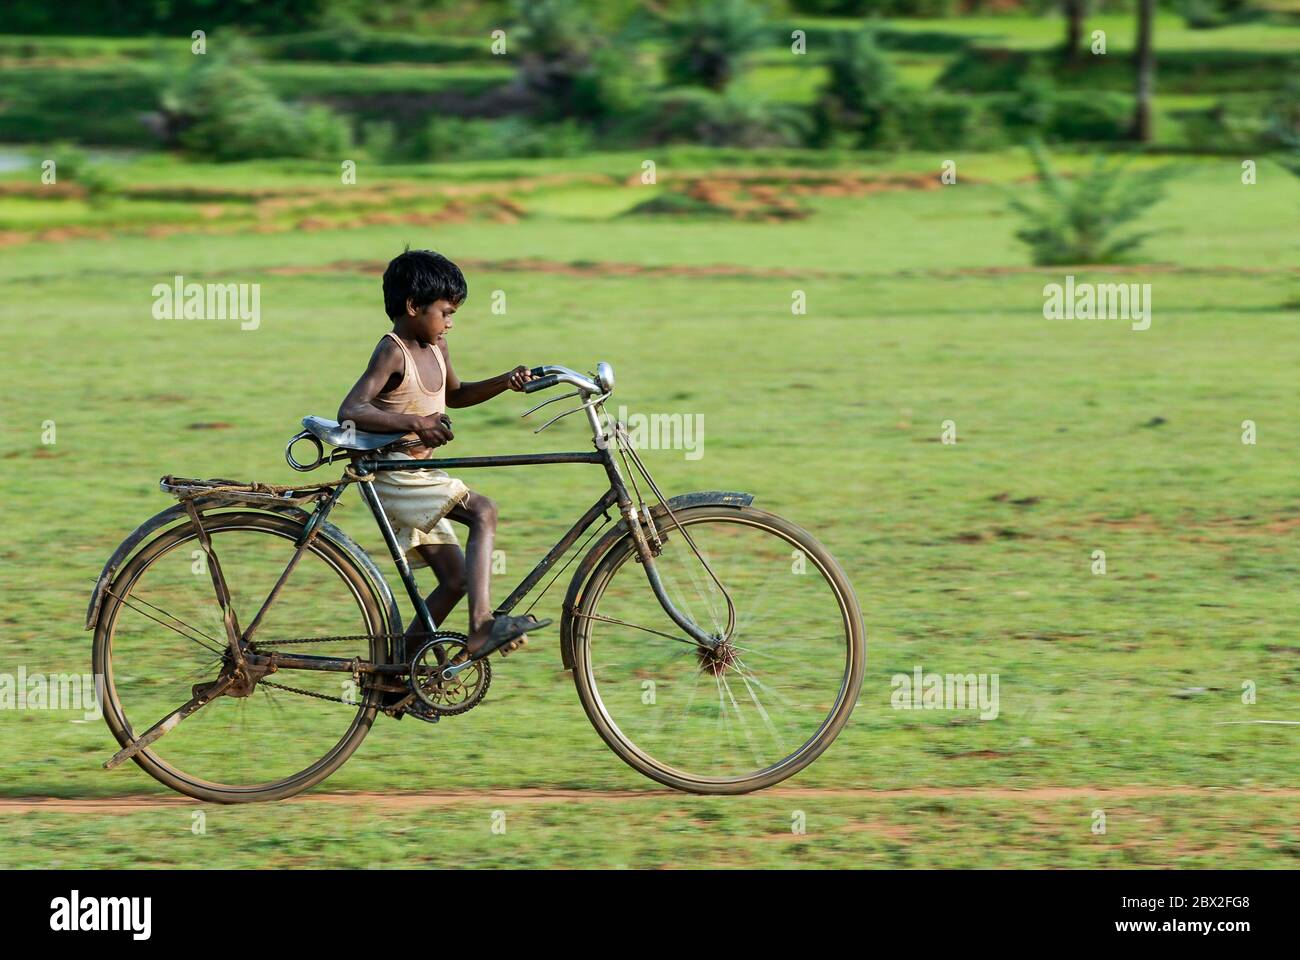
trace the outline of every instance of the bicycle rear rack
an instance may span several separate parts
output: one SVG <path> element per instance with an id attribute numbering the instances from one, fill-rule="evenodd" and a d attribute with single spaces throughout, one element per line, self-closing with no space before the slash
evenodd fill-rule
<path id="1" fill-rule="evenodd" d="M 199 498 L 212 498 L 234 503 L 257 505 L 272 503 L 286 503 L 295 504 L 330 496 L 336 483 L 301 485 L 279 485 L 256 482 L 245 482 L 220 478 L 202 479 L 167 476 L 161 477 L 159 485 L 161 490 L 172 495 L 182 502 Z"/>

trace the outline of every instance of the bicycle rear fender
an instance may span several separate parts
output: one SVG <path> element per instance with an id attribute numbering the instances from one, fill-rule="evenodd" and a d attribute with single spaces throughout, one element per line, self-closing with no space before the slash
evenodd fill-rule
<path id="1" fill-rule="evenodd" d="M 85 629 L 90 631 L 94 628 L 106 589 L 118 569 L 147 537 L 179 520 L 189 520 L 184 503 L 178 503 L 141 524 L 122 542 L 106 563 L 98 578 L 88 607 Z M 317 535 L 323 537 L 348 556 L 364 573 L 371 582 L 388 613 L 390 632 L 400 632 L 404 621 L 390 588 L 381 572 L 370 556 L 345 533 L 327 520 L 319 527 Z M 288 503 L 245 508 L 249 510 L 282 514 L 304 523 L 312 514 Z M 198 510 L 231 506 L 230 502 L 216 498 L 197 498 L 194 502 Z"/>
<path id="2" fill-rule="evenodd" d="M 620 523 L 602 537 L 580 562 L 570 582 L 562 607 L 560 646 L 564 669 L 572 670 L 575 664 L 573 645 L 575 641 L 572 630 L 573 618 L 567 615 L 575 607 L 579 594 L 599 561 L 619 539 L 630 536 L 626 528 Z M 674 512 L 700 506 L 726 506 L 741 509 L 749 506 L 754 498 L 752 494 L 732 491 L 700 491 L 672 497 L 667 502 L 667 506 Z M 653 517 L 658 518 L 666 516 L 664 507 L 656 505 L 651 511 Z"/>

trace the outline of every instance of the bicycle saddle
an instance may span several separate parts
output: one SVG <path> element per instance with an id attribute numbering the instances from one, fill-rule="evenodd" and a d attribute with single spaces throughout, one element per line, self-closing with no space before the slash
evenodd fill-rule
<path id="1" fill-rule="evenodd" d="M 306 430 L 318 439 L 333 446 L 351 450 L 368 451 L 382 448 L 401 440 L 404 435 L 400 433 L 382 434 L 344 428 L 336 421 L 314 416 L 303 417 L 302 423 Z"/>

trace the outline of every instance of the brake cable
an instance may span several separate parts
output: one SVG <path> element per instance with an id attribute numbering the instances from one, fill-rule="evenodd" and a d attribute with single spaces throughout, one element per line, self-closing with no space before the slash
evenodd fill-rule
<path id="1" fill-rule="evenodd" d="M 669 517 L 672 524 L 681 534 L 693 552 L 722 594 L 727 604 L 729 630 L 734 627 L 736 616 L 735 606 L 729 592 L 720 580 L 702 554 L 689 533 L 678 519 L 637 453 L 623 424 L 614 420 L 615 439 L 628 441 L 619 443 L 619 451 L 626 465 L 629 456 Z M 647 512 L 647 521 L 654 527 L 653 515 Z M 633 477 L 633 485 L 640 500 L 640 494 Z M 641 505 L 644 511 L 645 505 L 643 499 Z M 633 472 L 629 469 L 630 477 Z"/>

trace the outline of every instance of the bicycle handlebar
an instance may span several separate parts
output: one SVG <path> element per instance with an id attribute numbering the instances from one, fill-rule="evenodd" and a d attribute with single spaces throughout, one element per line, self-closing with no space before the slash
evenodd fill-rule
<path id="1" fill-rule="evenodd" d="M 576 387 L 585 394 L 609 394 L 613 387 L 613 369 L 608 363 L 602 362 L 597 365 L 597 373 L 594 380 L 569 368 L 558 365 L 540 365 L 529 370 L 537 379 L 530 381 L 524 385 L 524 391 L 529 393 L 549 388 L 560 383 L 566 383 Z"/>

